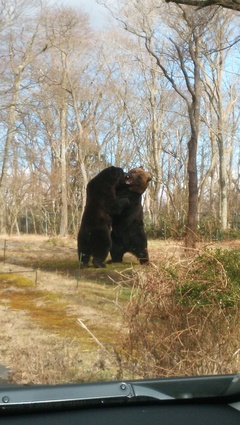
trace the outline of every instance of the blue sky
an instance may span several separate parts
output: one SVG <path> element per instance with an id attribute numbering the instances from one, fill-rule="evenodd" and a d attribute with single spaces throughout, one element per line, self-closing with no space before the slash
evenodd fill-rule
<path id="1" fill-rule="evenodd" d="M 96 0 L 61 0 L 61 4 L 68 6 L 70 6 L 76 8 L 80 8 L 89 14 L 91 21 L 92 25 L 100 29 L 102 25 L 107 22 L 107 10 L 102 6 L 96 3 Z M 59 2 L 52 0 L 53 4 L 55 2 L 59 4 L 60 0 Z"/>

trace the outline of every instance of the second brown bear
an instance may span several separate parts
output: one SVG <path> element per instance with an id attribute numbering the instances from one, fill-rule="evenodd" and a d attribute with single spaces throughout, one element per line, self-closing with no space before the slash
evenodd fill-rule
<path id="1" fill-rule="evenodd" d="M 137 257 L 141 264 L 145 264 L 149 262 L 149 258 L 147 246 L 147 237 L 144 229 L 142 199 L 142 195 L 146 190 L 151 179 L 150 175 L 140 167 L 130 170 L 128 173 L 128 178 L 126 183 L 119 186 L 116 191 L 116 194 L 119 199 L 124 198 L 129 199 L 130 204 L 123 209 L 120 215 L 114 215 L 112 221 L 112 230 L 111 235 L 112 245 L 110 250 L 111 258 L 111 262 L 122 262 L 124 254 L 127 252 L 131 253 Z"/>

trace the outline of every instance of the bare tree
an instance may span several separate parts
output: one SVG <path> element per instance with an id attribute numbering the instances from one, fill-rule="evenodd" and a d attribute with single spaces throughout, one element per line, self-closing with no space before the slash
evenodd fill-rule
<path id="1" fill-rule="evenodd" d="M 210 113 L 206 113 L 204 120 L 206 122 L 206 117 L 211 117 L 211 122 L 207 122 L 211 134 L 215 139 L 217 145 L 218 153 L 219 187 L 219 195 L 220 200 L 219 213 L 220 221 L 222 230 L 226 230 L 228 226 L 228 183 L 227 160 L 227 155 L 230 151 L 228 145 L 231 138 L 231 122 L 232 112 L 237 99 L 237 94 L 234 88 L 234 83 L 230 80 L 224 79 L 224 69 L 227 69 L 228 57 L 230 54 L 230 49 L 222 50 L 221 47 L 225 41 L 230 39 L 233 31 L 232 22 L 234 18 L 230 14 L 220 10 L 219 17 L 214 23 L 209 33 L 208 41 L 207 41 L 204 55 L 206 59 L 202 71 L 202 75 L 205 91 L 208 101 L 206 107 Z M 214 33 L 214 37 L 210 36 Z M 214 153 L 213 158 L 216 158 Z"/>
<path id="2" fill-rule="evenodd" d="M 4 88 L 2 92 L 3 99 L 2 110 L 4 110 L 4 119 L 6 127 L 6 135 L 4 143 L 0 176 L 0 194 L 1 204 L 3 207 L 4 192 L 6 188 L 7 177 L 9 172 L 11 144 L 14 144 L 14 137 L 18 124 L 18 118 L 22 104 L 21 95 L 23 90 L 21 84 L 26 77 L 24 88 L 28 87 L 29 81 L 28 71 L 31 63 L 47 49 L 46 40 L 42 37 L 41 28 L 41 14 L 36 8 L 35 10 L 38 14 L 36 20 L 27 14 L 30 8 L 35 6 L 35 2 L 31 1 L 22 1 L 20 5 L 16 6 L 16 2 L 12 2 L 11 15 L 6 14 L 9 20 L 5 30 L 2 34 L 2 43 L 4 47 L 2 58 L 2 63 L 4 78 Z M 2 215 L 2 231 L 4 231 L 4 222 L 3 211 L 1 211 Z M 8 7 L 11 6 L 11 2 L 4 2 Z M 19 24 L 21 20 L 21 30 L 19 33 Z M 24 8 L 19 10 L 19 6 Z"/>
<path id="3" fill-rule="evenodd" d="M 120 19 L 125 29 L 143 40 L 145 47 L 148 52 L 156 61 L 157 65 L 172 87 L 185 103 L 190 125 L 191 131 L 190 137 L 188 143 L 188 174 L 189 178 L 188 183 L 189 196 L 188 201 L 188 215 L 186 229 L 186 246 L 195 246 L 197 229 L 198 211 L 198 189 L 197 166 L 197 149 L 199 133 L 200 115 L 201 81 L 200 75 L 201 65 L 201 56 L 200 52 L 201 40 L 208 18 L 201 14 L 195 15 L 185 9 L 180 7 L 169 25 L 175 34 L 175 39 L 171 38 L 168 40 L 172 45 L 172 51 L 169 45 L 165 48 L 159 45 L 159 41 L 155 35 L 158 31 L 154 27 L 154 21 L 157 10 L 154 4 L 149 2 L 148 9 L 142 8 L 139 3 L 134 11 L 130 11 L 134 16 L 132 25 L 130 20 Z M 181 79 L 174 77 L 172 68 L 174 63 L 178 63 L 178 68 L 182 75 Z M 140 17 L 136 25 L 136 15 Z M 151 20 L 151 11 L 154 15 L 154 19 Z"/>
<path id="4" fill-rule="evenodd" d="M 58 10 L 52 9 L 46 16 L 46 21 L 45 25 L 50 48 L 51 62 L 47 65 L 48 70 L 44 71 L 43 79 L 46 86 L 50 87 L 56 103 L 60 129 L 59 140 L 55 139 L 55 146 L 53 145 L 54 150 L 61 167 L 61 212 L 60 235 L 65 236 L 68 232 L 68 152 L 72 139 L 72 135 L 68 123 L 70 118 L 72 102 L 75 115 L 74 118 L 76 120 L 78 136 L 81 140 L 83 131 L 77 106 L 76 93 L 76 89 L 73 85 L 72 75 L 76 69 L 76 61 L 79 65 L 83 53 L 87 45 L 87 37 L 90 33 L 89 21 L 87 16 L 81 12 L 77 14 L 73 9 L 67 8 L 62 8 Z M 87 177 L 81 147 L 79 147 L 80 164 L 85 188 Z M 74 126 L 70 128 L 73 132 Z"/>

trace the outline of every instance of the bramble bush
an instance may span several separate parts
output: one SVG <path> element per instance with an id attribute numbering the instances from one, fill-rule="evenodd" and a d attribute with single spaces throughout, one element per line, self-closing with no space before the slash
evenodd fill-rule
<path id="1" fill-rule="evenodd" d="M 233 307 L 239 302 L 240 278 L 240 250 L 226 250 L 218 249 L 214 251 L 207 250 L 199 255 L 195 260 L 193 265 L 187 273 L 185 281 L 176 287 L 176 291 L 179 295 L 178 301 L 185 305 L 202 305 L 228 307 Z"/>
<path id="2" fill-rule="evenodd" d="M 163 376 L 182 376 L 191 375 L 233 373 L 240 369 L 240 351 L 239 347 L 240 333 L 240 250 L 204 250 L 199 252 L 194 257 L 184 258 L 179 262 L 158 266 L 153 264 L 150 268 L 138 268 L 134 273 L 131 298 L 125 313 L 127 331 L 124 335 L 122 345 L 125 361 L 133 376 L 147 378 Z"/>

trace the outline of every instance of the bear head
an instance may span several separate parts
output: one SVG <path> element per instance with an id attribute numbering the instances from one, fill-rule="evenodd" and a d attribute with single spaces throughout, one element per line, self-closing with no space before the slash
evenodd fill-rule
<path id="1" fill-rule="evenodd" d="M 151 178 L 150 174 L 145 171 L 142 167 L 138 167 L 140 168 L 135 168 L 130 170 L 126 175 L 125 178 L 125 182 L 128 186 L 128 190 L 131 191 L 136 192 L 141 194 L 144 193 L 148 186 L 148 185 L 152 178 Z"/>
<path id="2" fill-rule="evenodd" d="M 113 166 L 111 166 L 104 169 L 93 178 L 92 181 L 100 183 L 104 182 L 105 183 L 106 182 L 111 185 L 116 186 L 123 184 L 125 181 L 125 174 L 122 168 Z"/>
<path id="3" fill-rule="evenodd" d="M 124 183 L 125 181 L 125 174 L 122 168 L 118 167 L 111 166 L 106 169 L 106 175 L 108 178 L 109 183 L 115 186 L 118 186 Z"/>

